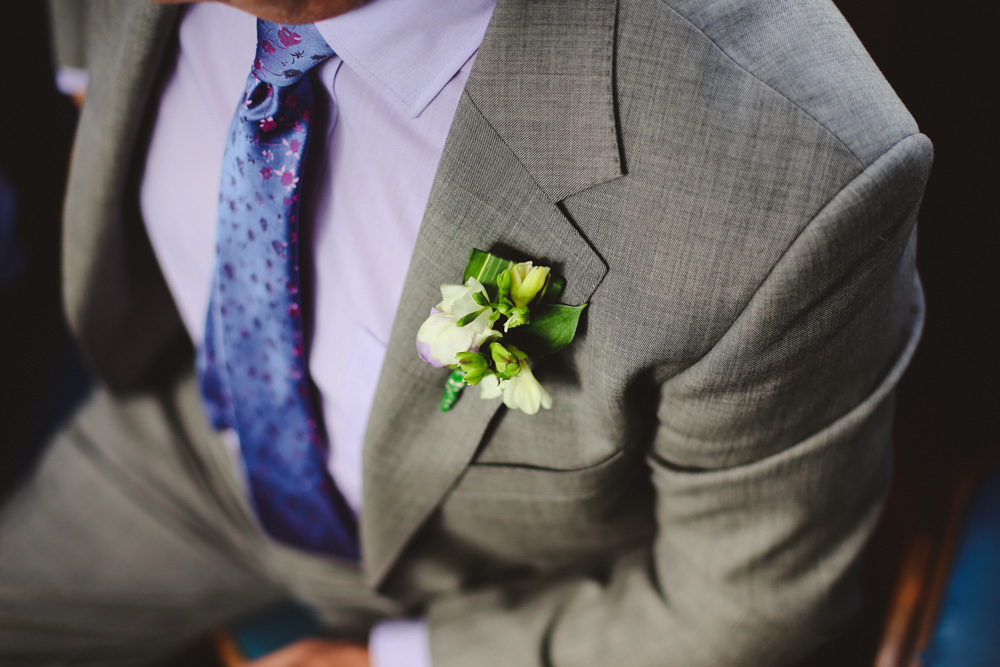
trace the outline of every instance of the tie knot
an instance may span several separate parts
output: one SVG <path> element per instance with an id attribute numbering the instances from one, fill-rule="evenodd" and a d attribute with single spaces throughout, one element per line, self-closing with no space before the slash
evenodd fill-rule
<path id="1" fill-rule="evenodd" d="M 283 25 L 258 19 L 257 24 L 258 39 L 256 56 L 252 72 L 257 78 L 276 87 L 283 87 L 291 85 L 298 81 L 310 70 L 334 54 L 314 24 L 298 25 Z"/>

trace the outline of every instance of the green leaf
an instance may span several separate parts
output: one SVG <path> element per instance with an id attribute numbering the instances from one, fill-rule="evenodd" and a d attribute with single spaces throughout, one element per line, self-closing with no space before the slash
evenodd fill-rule
<path id="1" fill-rule="evenodd" d="M 485 309 L 485 308 L 467 314 L 461 318 L 457 322 L 457 326 L 462 327 L 467 325 L 474 321 Z"/>
<path id="2" fill-rule="evenodd" d="M 497 277 L 502 273 L 517 263 L 478 249 L 473 249 L 471 253 L 463 274 L 462 282 L 463 284 L 472 276 L 489 289 L 491 295 L 496 295 Z M 534 305 L 555 303 L 561 295 L 565 285 L 565 278 L 550 273 L 549 279 L 534 301 Z"/>
<path id="3" fill-rule="evenodd" d="M 554 304 L 532 308 L 530 318 L 530 322 L 510 332 L 512 339 L 516 331 L 516 344 L 534 359 L 557 351 L 568 345 L 574 338 L 581 315 L 586 305 L 572 306 Z"/>
<path id="4" fill-rule="evenodd" d="M 495 292 L 497 275 L 513 266 L 516 263 L 477 249 L 472 249 L 462 279 L 463 285 L 470 277 L 475 278 L 485 286 L 492 289 L 491 293 Z"/>
<path id="5" fill-rule="evenodd" d="M 556 302 L 560 296 L 565 285 L 565 279 L 550 273 L 548 281 L 534 301 L 535 304 L 550 304 Z"/>

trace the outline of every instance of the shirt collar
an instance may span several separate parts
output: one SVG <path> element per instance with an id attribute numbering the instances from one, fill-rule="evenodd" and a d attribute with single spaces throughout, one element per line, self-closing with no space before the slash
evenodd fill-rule
<path id="1" fill-rule="evenodd" d="M 410 117 L 416 118 L 480 46 L 497 0 L 463 0 L 459 2 L 443 2 L 439 0 L 372 0 L 361 6 L 340 16 L 315 23 L 317 27 L 330 46 L 349 68 L 365 80 L 403 113 Z"/>

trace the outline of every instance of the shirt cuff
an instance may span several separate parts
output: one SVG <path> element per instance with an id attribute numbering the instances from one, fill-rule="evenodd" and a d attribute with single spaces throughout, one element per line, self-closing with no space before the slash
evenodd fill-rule
<path id="1" fill-rule="evenodd" d="M 88 74 L 86 70 L 70 67 L 60 66 L 56 72 L 56 84 L 58 91 L 67 96 L 81 96 L 86 94 L 88 83 Z"/>
<path id="2" fill-rule="evenodd" d="M 372 667 L 432 667 L 429 644 L 429 633 L 426 619 L 395 619 L 376 624 L 370 633 L 369 646 L 370 658 Z"/>

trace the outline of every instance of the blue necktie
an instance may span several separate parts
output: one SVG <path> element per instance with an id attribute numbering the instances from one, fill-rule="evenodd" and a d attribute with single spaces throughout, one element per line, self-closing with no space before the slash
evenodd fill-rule
<path id="1" fill-rule="evenodd" d="M 245 93 L 232 122 L 223 164 L 218 215 L 216 262 L 203 347 L 199 351 L 197 366 L 210 419 L 217 430 L 234 429 L 238 435 L 254 507 L 264 529 L 278 541 L 307 550 L 357 560 L 356 520 L 327 471 L 327 444 L 308 371 L 301 304 L 299 225 L 300 195 L 314 107 L 309 70 L 334 54 L 313 25 L 286 26 L 258 20 L 258 48 Z"/>

